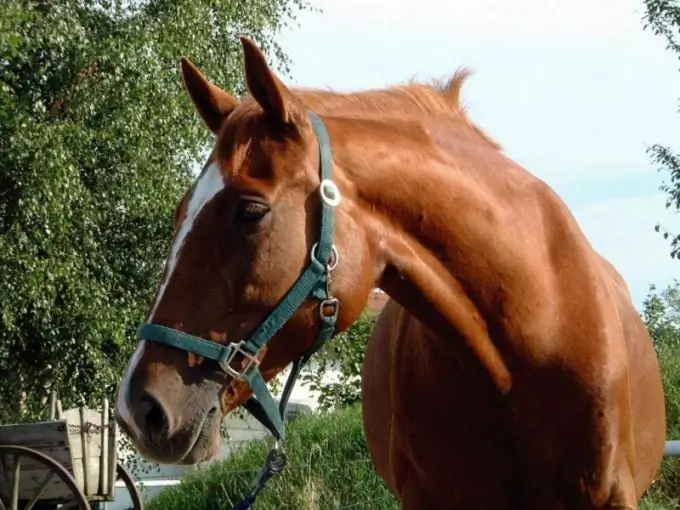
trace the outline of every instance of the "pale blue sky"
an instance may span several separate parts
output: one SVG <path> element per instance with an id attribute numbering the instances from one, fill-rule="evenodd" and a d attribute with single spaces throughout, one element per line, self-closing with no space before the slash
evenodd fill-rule
<path id="1" fill-rule="evenodd" d="M 678 61 L 664 47 L 664 40 L 642 30 L 643 3 L 633 0 L 574 0 L 570 2 L 543 0 L 311 0 L 324 12 L 304 13 L 298 18 L 299 25 L 278 36 L 280 43 L 293 60 L 292 79 L 295 84 L 347 90 L 384 86 L 414 78 L 448 77 L 461 65 L 474 70 L 462 94 L 472 119 L 496 139 L 510 156 L 552 186 L 566 200 L 592 244 L 620 270 L 631 288 L 636 305 L 640 306 L 649 284 L 665 285 L 678 275 L 679 262 L 670 260 L 668 244 L 652 229 L 658 220 L 676 232 L 680 224 L 676 215 L 664 209 L 665 195 L 657 189 L 665 175 L 656 171 L 644 149 L 655 142 L 677 146 L 680 136 L 680 114 L 676 113 L 680 91 Z"/>

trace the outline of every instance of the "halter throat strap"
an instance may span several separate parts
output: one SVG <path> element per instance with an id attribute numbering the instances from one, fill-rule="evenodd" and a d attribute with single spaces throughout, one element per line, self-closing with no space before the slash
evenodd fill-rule
<path id="1" fill-rule="evenodd" d="M 225 345 L 219 344 L 167 327 L 151 323 L 142 323 L 137 331 L 140 340 L 152 341 L 189 352 L 216 361 L 223 370 L 234 379 L 247 382 L 254 395 L 244 404 L 245 408 L 279 440 L 283 440 L 285 433 L 284 419 L 287 403 L 301 369 L 313 354 L 319 349 L 334 335 L 339 309 L 339 301 L 332 297 L 330 288 L 332 272 L 339 262 L 339 255 L 333 244 L 335 220 L 334 208 L 340 203 L 340 193 L 332 179 L 332 159 L 329 135 L 321 118 L 314 112 L 308 113 L 318 141 L 320 156 L 320 178 L 321 222 L 318 242 L 311 248 L 309 265 L 277 306 L 246 340 Z M 258 355 L 260 351 L 288 321 L 308 298 L 318 299 L 321 326 L 314 344 L 307 352 L 294 362 L 278 406 L 260 371 Z M 235 369 L 231 364 L 241 356 L 241 370 Z"/>

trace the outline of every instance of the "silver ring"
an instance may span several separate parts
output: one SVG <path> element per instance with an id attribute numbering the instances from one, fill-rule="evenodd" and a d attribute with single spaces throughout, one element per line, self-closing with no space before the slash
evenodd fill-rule
<path id="1" fill-rule="evenodd" d="M 336 207 L 340 203 L 341 199 L 341 195 L 339 190 L 336 184 L 332 180 L 328 179 L 323 179 L 320 184 L 319 191 L 321 197 L 323 201 L 327 204 L 332 207 Z"/>
<path id="2" fill-rule="evenodd" d="M 339 253 L 334 244 L 333 246 L 332 244 L 331 249 L 333 257 L 326 268 L 329 271 L 333 271 L 337 267 L 340 258 Z M 316 258 L 315 253 L 319 243 L 315 243 L 312 248 L 310 252 L 310 258 L 314 261 L 320 264 L 322 263 Z"/>

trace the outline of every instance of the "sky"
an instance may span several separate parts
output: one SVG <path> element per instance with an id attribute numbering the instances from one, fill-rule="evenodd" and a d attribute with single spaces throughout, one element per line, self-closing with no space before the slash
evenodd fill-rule
<path id="1" fill-rule="evenodd" d="M 665 40 L 642 29 L 643 3 L 635 0 L 574 0 L 568 1 L 541 0 L 311 0 L 315 11 L 299 13 L 297 21 L 277 37 L 293 63 L 287 84 L 348 90 L 381 87 L 415 79 L 447 78 L 460 66 L 474 70 L 462 92 L 471 118 L 499 143 L 510 157 L 550 185 L 568 205 L 591 243 L 623 274 L 639 309 L 651 283 L 661 288 L 676 279 L 680 263 L 670 259 L 669 243 L 653 230 L 657 221 L 673 233 L 680 230 L 677 214 L 665 208 L 666 195 L 658 189 L 667 174 L 658 171 L 645 150 L 655 142 L 677 148 L 680 140 L 680 75 L 677 57 L 665 49 Z"/>

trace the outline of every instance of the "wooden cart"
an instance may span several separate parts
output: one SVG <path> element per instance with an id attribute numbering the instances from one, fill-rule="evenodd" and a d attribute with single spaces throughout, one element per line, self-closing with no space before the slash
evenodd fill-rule
<path id="1" fill-rule="evenodd" d="M 117 450 L 119 434 L 116 422 L 109 419 L 108 401 L 104 401 L 103 411 L 84 408 L 76 408 L 63 411 L 57 397 L 53 394 L 49 421 L 8 425 L 0 425 L 0 510 L 63 510 L 72 509 L 91 510 L 91 503 L 114 501 L 116 482 L 121 481 L 129 492 L 134 510 L 143 510 L 142 499 L 129 472 L 117 461 Z"/>

